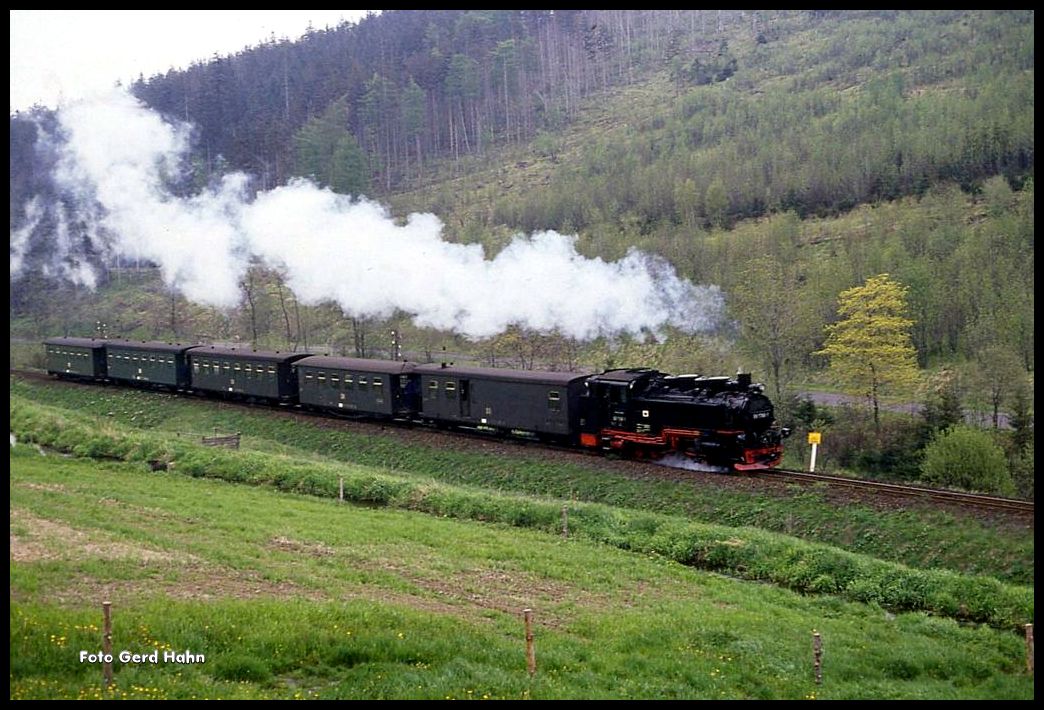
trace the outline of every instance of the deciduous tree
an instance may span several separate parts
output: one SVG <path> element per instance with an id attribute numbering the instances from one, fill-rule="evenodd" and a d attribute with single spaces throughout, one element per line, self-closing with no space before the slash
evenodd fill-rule
<path id="1" fill-rule="evenodd" d="M 839 321 L 826 327 L 827 335 L 825 346 L 818 354 L 829 357 L 831 375 L 850 392 L 866 396 L 873 406 L 875 426 L 879 428 L 879 397 L 887 391 L 910 392 L 918 379 L 915 352 L 911 338 L 912 321 L 906 317 L 906 289 L 886 273 L 870 278 L 861 286 L 854 287 L 841 293 L 838 307 Z"/>
<path id="2" fill-rule="evenodd" d="M 794 367 L 803 352 L 807 352 L 807 327 L 802 327 L 807 318 L 797 297 L 799 285 L 797 271 L 793 263 L 784 263 L 769 257 L 760 257 L 750 262 L 735 287 L 731 310 L 740 323 L 742 331 L 754 354 L 762 361 L 770 376 L 776 401 L 783 402 L 783 389 L 791 379 Z"/>

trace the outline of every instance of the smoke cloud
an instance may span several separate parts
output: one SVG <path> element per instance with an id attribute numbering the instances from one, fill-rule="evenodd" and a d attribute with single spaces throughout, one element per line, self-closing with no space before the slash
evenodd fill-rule
<path id="1" fill-rule="evenodd" d="M 124 91 L 103 98 L 60 109 L 56 180 L 67 202 L 75 205 L 75 223 L 95 253 L 111 264 L 119 256 L 158 263 L 165 282 L 196 302 L 229 309 L 241 301 L 239 282 L 253 259 L 285 273 L 289 287 L 304 304 L 335 301 L 346 315 L 386 317 L 398 311 L 410 313 L 418 326 L 453 330 L 475 339 L 495 335 L 512 324 L 542 332 L 557 331 L 580 340 L 622 333 L 656 333 L 669 324 L 691 333 L 716 327 L 724 308 L 718 287 L 699 286 L 679 277 L 666 260 L 633 250 L 616 263 L 579 255 L 574 237 L 550 231 L 518 236 L 492 259 L 480 245 L 445 242 L 440 220 L 432 214 L 411 214 L 402 226 L 395 222 L 384 207 L 364 198 L 353 200 L 299 178 L 270 191 L 250 195 L 248 175 L 231 173 L 217 184 L 190 196 L 175 196 L 167 186 L 177 179 L 188 154 L 191 126 L 164 121 Z M 32 203 L 24 226 L 11 232 L 11 278 L 21 270 L 28 236 L 39 223 L 40 204 Z M 69 277 L 92 286 L 96 278 L 85 261 L 76 261 L 59 249 Z M 72 242 L 68 233 L 58 235 L 64 245 Z"/>

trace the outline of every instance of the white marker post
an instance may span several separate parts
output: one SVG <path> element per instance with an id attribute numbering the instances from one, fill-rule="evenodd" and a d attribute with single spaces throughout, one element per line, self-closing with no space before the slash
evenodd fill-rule
<path id="1" fill-rule="evenodd" d="M 808 443 L 811 444 L 811 456 L 809 473 L 814 473 L 816 461 L 818 445 L 821 443 L 821 432 L 808 432 Z"/>

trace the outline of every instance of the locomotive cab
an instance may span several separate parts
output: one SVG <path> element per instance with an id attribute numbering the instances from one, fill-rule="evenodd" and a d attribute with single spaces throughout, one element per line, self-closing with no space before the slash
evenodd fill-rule
<path id="1" fill-rule="evenodd" d="M 608 443 L 610 449 L 619 449 L 624 447 L 612 445 L 614 434 L 640 434 L 648 431 L 648 425 L 642 422 L 634 403 L 649 381 L 659 373 L 646 367 L 623 370 L 613 370 L 587 378 L 581 399 L 584 413 L 581 419 L 581 441 L 586 446 L 598 446 Z"/>

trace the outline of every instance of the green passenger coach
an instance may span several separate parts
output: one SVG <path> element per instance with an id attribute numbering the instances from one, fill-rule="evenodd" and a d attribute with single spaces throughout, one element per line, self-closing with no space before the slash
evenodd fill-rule
<path id="1" fill-rule="evenodd" d="M 187 353 L 194 346 L 157 342 L 114 340 L 106 342 L 108 375 L 110 379 L 143 384 L 157 384 L 182 389 L 191 386 Z"/>
<path id="2" fill-rule="evenodd" d="M 287 353 L 201 346 L 187 350 L 192 385 L 195 389 L 218 393 L 240 395 L 283 402 L 297 402 L 297 376 L 291 364 L 308 355 L 304 353 Z"/>
<path id="3" fill-rule="evenodd" d="M 410 374 L 415 367 L 414 363 L 324 356 L 311 356 L 294 363 L 298 373 L 299 401 L 303 404 L 330 410 L 370 415 L 405 416 L 413 412 L 418 389 Z"/>
<path id="4" fill-rule="evenodd" d="M 60 376 L 99 379 L 106 377 L 105 340 L 84 338 L 63 337 L 49 339 L 44 342 L 45 348 L 47 373 Z"/>

